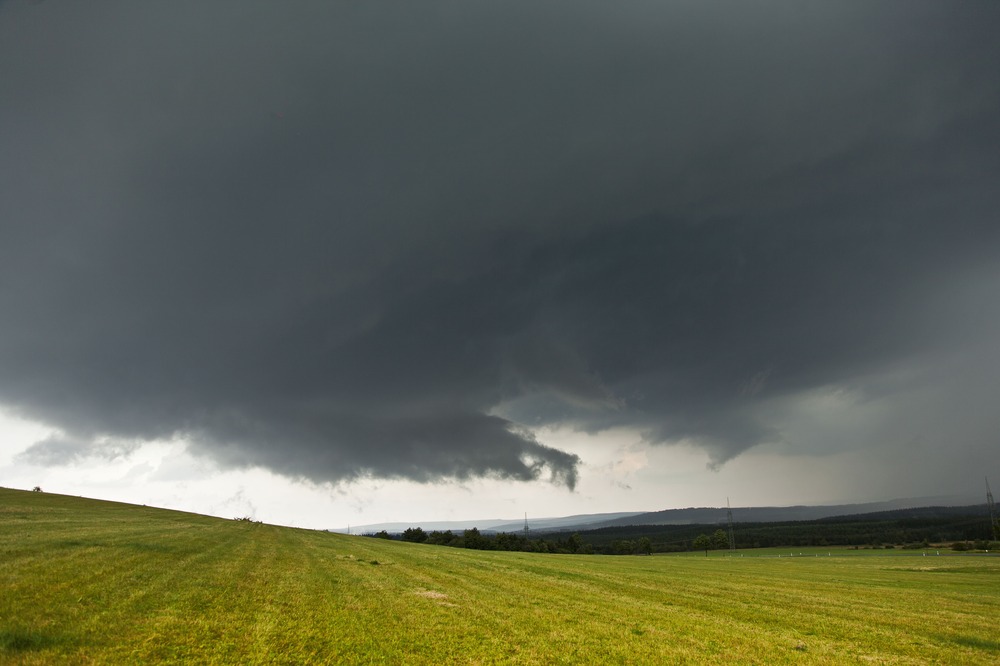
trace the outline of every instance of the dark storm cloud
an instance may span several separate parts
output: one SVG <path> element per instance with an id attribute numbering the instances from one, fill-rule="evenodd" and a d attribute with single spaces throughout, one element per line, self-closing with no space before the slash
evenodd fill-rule
<path id="1" fill-rule="evenodd" d="M 446 3 L 64 3 L 0 5 L 0 226 L 0 402 L 64 429 L 68 437 L 38 444 L 28 454 L 41 461 L 96 438 L 190 437 L 198 449 L 229 465 L 261 465 L 293 477 L 333 481 L 369 475 L 431 480 L 442 477 L 548 478 L 574 486 L 579 458 L 536 442 L 530 427 L 566 422 L 591 431 L 624 424 L 642 429 L 651 441 L 698 441 L 718 464 L 757 444 L 784 438 L 773 402 L 833 385 L 859 385 L 899 364 L 939 363 L 947 349 L 979 349 L 996 364 L 987 341 L 999 324 L 993 300 L 972 298 L 997 282 L 1000 157 L 998 7 L 990 3 Z"/>

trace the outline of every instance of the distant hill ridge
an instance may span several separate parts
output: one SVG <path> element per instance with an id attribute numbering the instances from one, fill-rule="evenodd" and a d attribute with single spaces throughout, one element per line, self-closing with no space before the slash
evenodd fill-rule
<path id="1" fill-rule="evenodd" d="M 968 506 L 982 502 L 974 496 L 931 497 L 900 499 L 878 502 L 813 506 L 799 505 L 784 507 L 732 507 L 735 522 L 752 523 L 803 521 L 926 507 Z M 528 517 L 529 530 L 549 532 L 587 530 L 619 526 L 707 524 L 725 523 L 727 519 L 727 507 L 691 507 L 650 512 L 628 512 L 589 514 L 535 519 Z M 484 532 L 515 532 L 523 529 L 524 520 L 488 519 L 489 520 L 396 522 L 354 526 L 349 530 L 357 534 L 384 531 L 398 534 L 409 527 L 420 527 L 425 530 L 460 530 L 476 528 Z M 347 532 L 347 527 L 330 531 Z"/>
<path id="2" fill-rule="evenodd" d="M 950 496 L 942 497 L 914 498 L 865 503 L 809 506 L 801 505 L 782 507 L 732 507 L 734 522 L 751 523 L 806 521 L 837 517 L 911 509 L 919 507 L 971 505 L 977 501 L 972 497 Z M 727 523 L 727 508 L 699 507 L 697 508 L 670 509 L 611 520 L 589 526 L 588 529 L 616 526 L 710 524 Z"/>

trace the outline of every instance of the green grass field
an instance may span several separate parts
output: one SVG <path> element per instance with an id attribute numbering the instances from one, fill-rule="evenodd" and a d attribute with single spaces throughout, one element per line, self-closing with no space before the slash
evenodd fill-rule
<path id="1" fill-rule="evenodd" d="M 1000 557 L 842 550 L 792 550 L 749 551 L 742 557 L 696 554 L 661 556 L 583 556 L 469 551 L 278 527 L 57 495 L 0 489 L 0 664 L 192 662 L 229 664 L 314 663 L 913 663 L 1000 663 Z"/>

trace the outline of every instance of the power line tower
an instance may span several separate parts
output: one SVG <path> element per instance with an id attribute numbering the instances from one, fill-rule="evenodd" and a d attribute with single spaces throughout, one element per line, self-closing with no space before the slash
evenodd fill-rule
<path id="1" fill-rule="evenodd" d="M 728 530 L 728 536 L 730 552 L 735 553 L 736 548 L 735 544 L 734 521 L 729 499 L 727 496 L 727 508 Z"/>
<path id="2" fill-rule="evenodd" d="M 987 502 L 990 518 L 990 522 L 993 540 L 1000 540 L 1000 520 L 997 516 L 994 500 L 988 481 L 986 477 Z"/>
<path id="3" fill-rule="evenodd" d="M 524 536 L 525 540 L 528 540 L 529 536 L 529 529 L 527 515 L 525 511 L 524 529 L 523 527 Z"/>

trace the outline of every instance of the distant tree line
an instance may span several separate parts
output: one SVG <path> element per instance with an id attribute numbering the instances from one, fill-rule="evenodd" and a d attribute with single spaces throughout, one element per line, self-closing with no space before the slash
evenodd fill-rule
<path id="1" fill-rule="evenodd" d="M 411 527 L 398 535 L 398 539 L 409 542 L 480 550 L 575 554 L 592 554 L 596 552 L 592 545 L 583 541 L 578 533 L 574 533 L 568 536 L 550 535 L 546 538 L 529 538 L 519 533 L 500 532 L 496 533 L 482 533 L 476 528 L 466 529 L 459 535 L 450 530 L 425 532 L 421 527 Z M 603 548 L 598 552 L 608 554 L 652 554 L 652 543 L 649 538 L 640 537 L 634 540 L 618 540 L 607 548 Z M 377 533 L 366 535 L 378 538 L 391 539 L 396 537 L 383 530 Z"/>
<path id="2" fill-rule="evenodd" d="M 537 539 L 528 538 L 522 534 L 505 532 L 483 534 L 476 528 L 466 529 L 460 534 L 455 534 L 451 530 L 424 532 L 420 527 L 408 529 L 402 533 L 401 538 L 406 541 L 480 550 L 511 551 L 546 553 L 587 553 L 591 552 L 586 544 L 581 541 L 579 535 L 573 534 L 565 538 Z"/>

